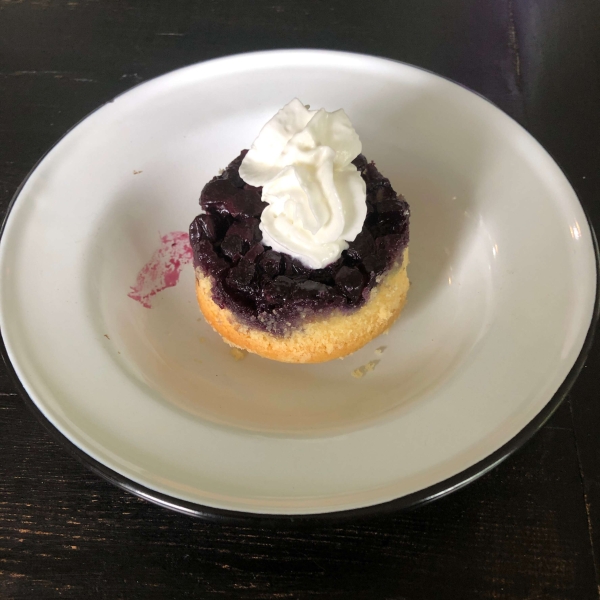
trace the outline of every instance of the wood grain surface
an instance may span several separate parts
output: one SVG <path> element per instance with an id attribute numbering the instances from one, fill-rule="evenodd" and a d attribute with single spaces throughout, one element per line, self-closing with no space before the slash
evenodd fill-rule
<path id="1" fill-rule="evenodd" d="M 600 349 L 596 344 L 570 396 L 533 440 L 494 470 L 466 488 L 429 505 L 407 512 L 337 524 L 241 525 L 202 522 L 155 507 L 102 481 L 53 441 L 16 393 L 4 369 L 0 367 L 0 599 L 95 598 L 353 598 L 412 599 L 465 598 L 598 599 L 600 536 L 600 403 Z M 3 215 L 18 185 L 42 154 L 73 125 L 94 108 L 135 84 L 184 65 L 214 57 L 253 50 L 286 47 L 321 47 L 382 55 L 421 66 L 462 83 L 489 98 L 533 133 L 564 169 L 597 229 L 600 225 L 600 4 L 597 0 L 372 0 L 368 3 L 351 0 L 202 0 L 0 0 L 0 209 Z"/>

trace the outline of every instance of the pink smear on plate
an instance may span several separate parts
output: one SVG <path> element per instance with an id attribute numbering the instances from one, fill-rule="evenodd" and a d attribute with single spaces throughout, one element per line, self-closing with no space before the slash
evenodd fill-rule
<path id="1" fill-rule="evenodd" d="M 179 280 L 181 268 L 193 260 L 193 253 L 189 241 L 188 233 L 183 231 L 175 231 L 161 237 L 161 246 L 156 250 L 147 264 L 138 273 L 135 284 L 127 296 L 139 302 L 146 308 L 151 308 L 152 298 L 159 292 L 167 288 L 175 286 Z"/>

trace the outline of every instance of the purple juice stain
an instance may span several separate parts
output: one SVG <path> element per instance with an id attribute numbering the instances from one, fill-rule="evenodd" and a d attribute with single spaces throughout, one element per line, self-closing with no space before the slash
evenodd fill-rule
<path id="1" fill-rule="evenodd" d="M 152 300 L 155 295 L 164 289 L 175 286 L 179 280 L 181 268 L 193 261 L 193 252 L 190 245 L 188 232 L 182 231 L 175 231 L 161 237 L 161 245 L 154 253 L 148 262 L 139 272 L 136 279 L 135 285 L 131 287 L 128 297 L 138 302 L 147 308 L 151 308 Z"/>
<path id="2" fill-rule="evenodd" d="M 260 216 L 267 205 L 261 201 L 262 189 L 245 184 L 239 174 L 239 168 L 247 150 L 243 150 L 228 166 L 223 173 L 206 184 L 201 193 L 200 204 L 203 211 L 190 225 L 189 236 L 192 247 L 195 267 L 212 279 L 212 294 L 214 302 L 221 308 L 231 310 L 239 320 L 251 326 L 284 337 L 304 321 L 325 317 L 335 310 L 354 310 L 365 304 L 381 275 L 402 259 L 402 253 L 408 244 L 410 209 L 405 199 L 394 191 L 389 181 L 361 154 L 353 162 L 365 180 L 367 191 L 367 215 L 361 232 L 337 261 L 322 269 L 309 269 L 296 259 L 262 245 L 262 234 L 259 228 Z"/>

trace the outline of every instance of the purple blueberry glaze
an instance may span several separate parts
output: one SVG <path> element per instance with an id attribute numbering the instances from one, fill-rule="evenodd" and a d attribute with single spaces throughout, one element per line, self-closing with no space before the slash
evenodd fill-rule
<path id="1" fill-rule="evenodd" d="M 363 305 L 382 274 L 400 261 L 409 240 L 409 207 L 404 198 L 393 190 L 388 179 L 381 175 L 373 162 L 369 163 L 362 154 L 353 161 L 367 185 L 367 215 L 362 231 L 343 253 L 339 260 L 323 269 L 309 269 L 296 259 L 261 244 L 262 234 L 259 228 L 260 215 L 267 205 L 261 201 L 262 189 L 245 184 L 239 175 L 239 166 L 248 150 L 244 150 L 219 176 L 213 178 L 202 190 L 200 204 L 205 213 L 196 217 L 190 226 L 190 239 L 196 267 L 213 280 L 213 299 L 219 307 L 231 310 L 241 322 L 283 337 L 302 323 L 316 317 L 324 317 L 335 309 L 351 311 Z"/>

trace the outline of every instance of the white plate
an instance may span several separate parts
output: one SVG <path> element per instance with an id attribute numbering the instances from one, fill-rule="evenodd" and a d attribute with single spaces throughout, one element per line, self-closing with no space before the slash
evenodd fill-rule
<path id="1" fill-rule="evenodd" d="M 407 65 L 372 57 L 324 51 L 279 51 L 235 56 L 190 66 L 136 87 L 95 112 L 70 132 L 40 163 L 18 194 L 0 243 L 0 323 L 8 355 L 28 395 L 57 430 L 134 490 L 168 495 L 175 507 L 203 506 L 254 513 L 281 514 L 325 513 L 371 506 L 402 497 L 416 501 L 453 488 L 490 467 L 501 456 L 496 452 L 539 418 L 577 361 L 592 320 L 596 291 L 596 264 L 591 230 L 575 194 L 557 165 L 526 131 L 485 99 L 445 79 Z M 179 284 L 155 296 L 150 310 L 127 296 L 137 274 L 168 232 L 185 230 L 198 211 L 198 194 L 205 183 L 251 142 L 264 122 L 295 95 L 314 107 L 345 108 L 363 142 L 363 150 L 411 203 L 411 288 L 404 313 L 390 331 L 349 358 L 319 365 L 287 365 L 251 356 L 237 363 L 219 337 L 201 319 L 195 302 L 193 267 L 184 267 Z M 356 380 L 350 372 L 374 359 L 380 359 L 375 370 Z"/>

